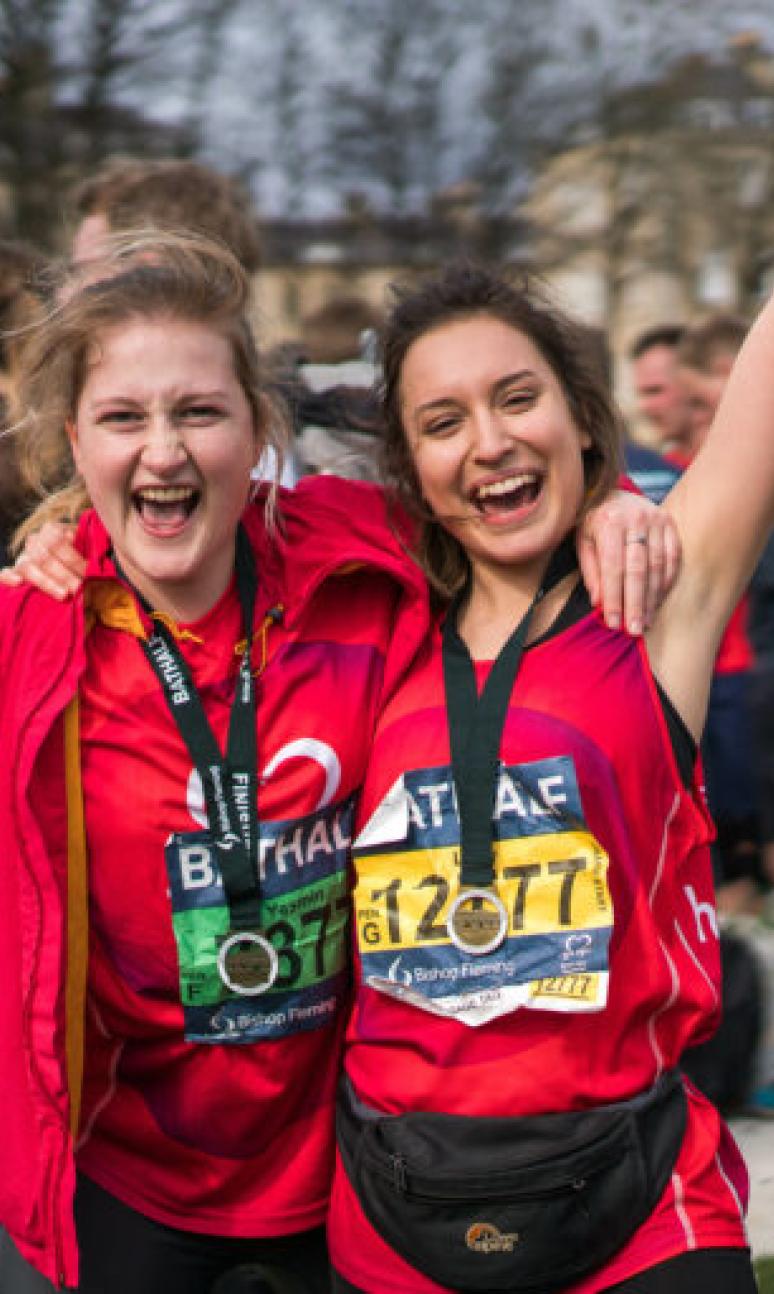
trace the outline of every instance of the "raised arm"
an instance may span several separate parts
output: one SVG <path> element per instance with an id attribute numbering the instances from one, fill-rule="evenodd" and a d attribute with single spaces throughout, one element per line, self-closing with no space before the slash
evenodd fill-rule
<path id="1" fill-rule="evenodd" d="M 702 730 L 715 654 L 727 619 L 748 582 L 774 520 L 774 299 L 766 305 L 748 335 L 736 361 L 704 447 L 662 505 L 675 520 L 682 542 L 683 562 L 681 573 L 647 637 L 653 669 L 696 737 Z"/>

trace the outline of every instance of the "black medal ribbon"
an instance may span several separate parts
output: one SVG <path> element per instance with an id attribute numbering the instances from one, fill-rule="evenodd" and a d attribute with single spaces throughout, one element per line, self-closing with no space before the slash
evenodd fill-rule
<path id="1" fill-rule="evenodd" d="M 220 749 L 208 721 L 188 667 L 171 630 L 160 619 L 154 619 L 154 636 L 142 642 L 143 650 L 160 683 L 171 714 L 202 781 L 209 826 L 229 906 L 232 930 L 251 930 L 259 925 L 257 777 L 257 751 L 255 717 L 255 683 L 250 665 L 257 580 L 254 557 L 245 531 L 240 525 L 236 538 L 235 569 L 246 642 L 231 710 L 225 757 Z M 144 599 L 138 594 L 146 612 L 153 613 Z"/>
<path id="2" fill-rule="evenodd" d="M 545 595 L 577 567 L 574 538 L 569 536 L 554 552 L 533 601 L 496 658 L 480 696 L 477 691 L 475 669 L 468 650 L 457 629 L 457 618 L 467 590 L 463 590 L 452 602 L 442 629 L 442 654 L 452 767 L 460 824 L 460 885 L 465 888 L 477 887 L 492 888 L 495 878 L 492 832 L 492 824 L 501 741 L 508 705 L 525 647 L 532 614 Z"/>

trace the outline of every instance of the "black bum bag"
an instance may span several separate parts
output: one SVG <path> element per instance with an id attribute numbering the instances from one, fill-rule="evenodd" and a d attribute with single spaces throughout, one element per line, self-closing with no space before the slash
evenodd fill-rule
<path id="1" fill-rule="evenodd" d="M 479 1118 L 428 1113 L 387 1116 L 361 1103 L 344 1080 L 337 1109 L 337 1133 L 342 1160 L 366 1217 L 382 1238 L 408 1262 L 441 1285 L 472 1294 L 517 1290 L 526 1294 L 548 1294 L 562 1289 L 601 1267 L 651 1214 L 668 1182 L 682 1142 L 688 1116 L 681 1074 L 670 1070 L 648 1091 L 630 1100 L 586 1110 L 520 1118 Z"/>

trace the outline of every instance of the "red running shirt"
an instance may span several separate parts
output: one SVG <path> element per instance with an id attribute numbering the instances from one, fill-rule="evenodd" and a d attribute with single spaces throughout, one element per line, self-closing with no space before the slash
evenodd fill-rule
<path id="1" fill-rule="evenodd" d="M 235 1015 L 183 1008 L 173 923 L 174 889 L 165 862 L 165 842 L 171 832 L 200 833 L 205 825 L 201 793 L 184 744 L 136 636 L 138 616 L 132 594 L 109 581 L 96 586 L 100 618 L 87 639 L 88 664 L 81 688 L 81 743 L 90 879 L 91 942 L 82 1124 L 77 1156 L 79 1169 L 130 1206 L 167 1225 L 214 1234 L 263 1237 L 319 1225 L 327 1208 L 332 1160 L 332 1109 L 347 988 L 346 882 L 353 802 L 367 758 L 398 596 L 397 583 L 378 569 L 334 572 L 319 595 L 310 586 L 296 602 L 267 554 L 260 554 L 256 623 L 267 629 L 255 639 L 262 881 L 283 906 L 271 937 L 279 952 L 281 980 Z M 202 620 L 184 627 L 179 641 L 215 736 L 223 750 L 238 665 L 235 645 L 244 635 L 234 586 Z M 278 624 L 265 616 L 279 602 L 286 610 Z M 208 1028 L 222 1036 L 202 1042 Z"/>
<path id="2" fill-rule="evenodd" d="M 529 650 L 522 661 L 504 731 L 494 827 L 498 871 L 515 877 L 508 903 L 510 970 L 487 973 L 486 963 L 503 959 L 503 948 L 477 959 L 471 971 L 444 934 L 444 918 L 454 887 L 454 848 L 459 840 L 443 696 L 440 636 L 436 634 L 380 718 L 361 805 L 355 849 L 358 994 L 346 1041 L 345 1067 L 358 1097 L 388 1114 L 416 1110 L 499 1117 L 576 1109 L 626 1098 L 648 1087 L 664 1069 L 675 1066 L 685 1046 L 708 1035 L 718 1015 L 719 953 L 708 852 L 711 827 L 697 788 L 688 793 L 681 782 L 643 644 L 607 630 L 593 613 Z M 591 1294 L 685 1249 L 746 1244 L 741 1208 L 747 1182 L 741 1158 L 715 1109 L 690 1089 L 688 1131 L 670 1183 L 652 1216 L 603 1270 L 575 1287 L 572 1294 Z M 329 1225 L 333 1266 L 367 1294 L 436 1294 L 440 1288 L 406 1264 L 371 1230 L 338 1163 Z"/>

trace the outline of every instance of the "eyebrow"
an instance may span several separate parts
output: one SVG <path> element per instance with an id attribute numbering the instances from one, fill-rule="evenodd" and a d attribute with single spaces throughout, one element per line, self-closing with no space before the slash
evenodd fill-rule
<path id="1" fill-rule="evenodd" d="M 227 400 L 227 393 L 219 389 L 201 391 L 197 390 L 187 390 L 172 397 L 173 403 L 182 400 Z M 121 403 L 136 404 L 143 402 L 143 397 L 121 393 L 98 399 L 92 402 L 91 407 L 96 410 Z"/>
<path id="2" fill-rule="evenodd" d="M 529 378 L 534 378 L 538 375 L 532 370 L 524 369 L 503 376 L 494 383 L 492 390 L 498 394 L 504 389 L 516 382 Z M 417 407 L 414 413 L 419 414 L 456 403 L 455 397 L 450 395 L 440 397 L 435 400 L 429 401 Z"/>

